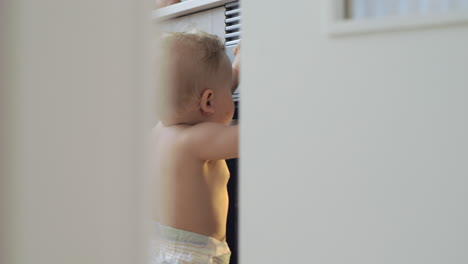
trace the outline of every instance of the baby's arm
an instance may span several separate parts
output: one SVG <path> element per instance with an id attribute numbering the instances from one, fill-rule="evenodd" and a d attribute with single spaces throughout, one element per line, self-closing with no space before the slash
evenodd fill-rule
<path id="1" fill-rule="evenodd" d="M 191 153 L 202 160 L 219 160 L 235 158 L 239 156 L 238 140 L 239 136 L 238 126 L 226 126 L 222 124 L 208 122 L 196 125 L 186 130 L 183 138 L 184 144 Z"/>
<path id="2" fill-rule="evenodd" d="M 233 79 L 233 84 L 232 90 L 233 94 L 234 92 L 237 88 L 239 84 L 239 80 L 240 64 L 240 41 L 237 46 L 234 48 L 233 52 L 235 56 L 235 59 L 232 65 Z"/>

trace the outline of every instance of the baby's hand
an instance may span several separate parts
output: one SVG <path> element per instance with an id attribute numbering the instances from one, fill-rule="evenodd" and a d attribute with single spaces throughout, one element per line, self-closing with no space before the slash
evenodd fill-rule
<path id="1" fill-rule="evenodd" d="M 233 51 L 235 56 L 236 55 L 238 55 L 236 54 L 240 51 L 240 47 L 241 43 L 239 40 L 239 42 L 236 46 Z"/>
<path id="2" fill-rule="evenodd" d="M 236 56 L 232 66 L 234 70 L 236 70 L 238 73 L 240 69 L 240 47 L 241 43 L 240 41 L 234 49 L 233 52 L 235 56 Z"/>
<path id="3" fill-rule="evenodd" d="M 233 86 L 232 91 L 234 92 L 237 88 L 239 84 L 240 63 L 240 47 L 241 43 L 239 42 L 233 51 L 234 55 L 236 56 L 234 61 L 232 65 L 233 73 Z"/>

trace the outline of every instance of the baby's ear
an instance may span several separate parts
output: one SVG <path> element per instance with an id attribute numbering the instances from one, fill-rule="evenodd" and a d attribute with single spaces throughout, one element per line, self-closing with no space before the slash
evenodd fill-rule
<path id="1" fill-rule="evenodd" d="M 211 89 L 207 89 L 202 92 L 200 103 L 200 109 L 203 115 L 208 115 L 214 113 L 213 102 L 214 93 Z"/>

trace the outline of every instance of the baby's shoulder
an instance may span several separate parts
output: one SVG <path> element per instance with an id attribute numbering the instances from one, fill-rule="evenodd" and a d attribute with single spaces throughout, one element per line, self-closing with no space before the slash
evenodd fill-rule
<path id="1" fill-rule="evenodd" d="M 162 147 L 169 147 L 171 148 L 183 146 L 184 142 L 184 138 L 190 133 L 190 126 L 182 125 L 178 125 L 166 126 L 159 122 L 153 129 L 153 137 L 156 144 Z"/>
<path id="2" fill-rule="evenodd" d="M 226 126 L 217 123 L 209 122 L 205 122 L 192 125 L 176 125 L 166 126 L 160 123 L 153 129 L 153 134 L 155 139 L 158 144 L 173 148 L 182 149 L 185 147 L 189 147 L 195 144 L 201 140 L 199 139 L 204 139 L 218 133 L 221 128 L 225 128 Z"/>

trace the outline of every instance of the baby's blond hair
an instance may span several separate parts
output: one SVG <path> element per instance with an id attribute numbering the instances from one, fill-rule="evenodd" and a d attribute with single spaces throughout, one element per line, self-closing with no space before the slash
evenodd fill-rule
<path id="1" fill-rule="evenodd" d="M 182 33 L 167 33 L 162 42 L 163 52 L 163 59 L 159 63 L 162 75 L 164 81 L 159 96 L 160 114 L 166 118 L 172 116 L 176 115 L 192 107 L 199 97 L 204 88 L 206 88 L 214 78 L 223 58 L 225 49 L 223 44 L 218 37 L 198 30 L 191 30 L 193 31 Z"/>

